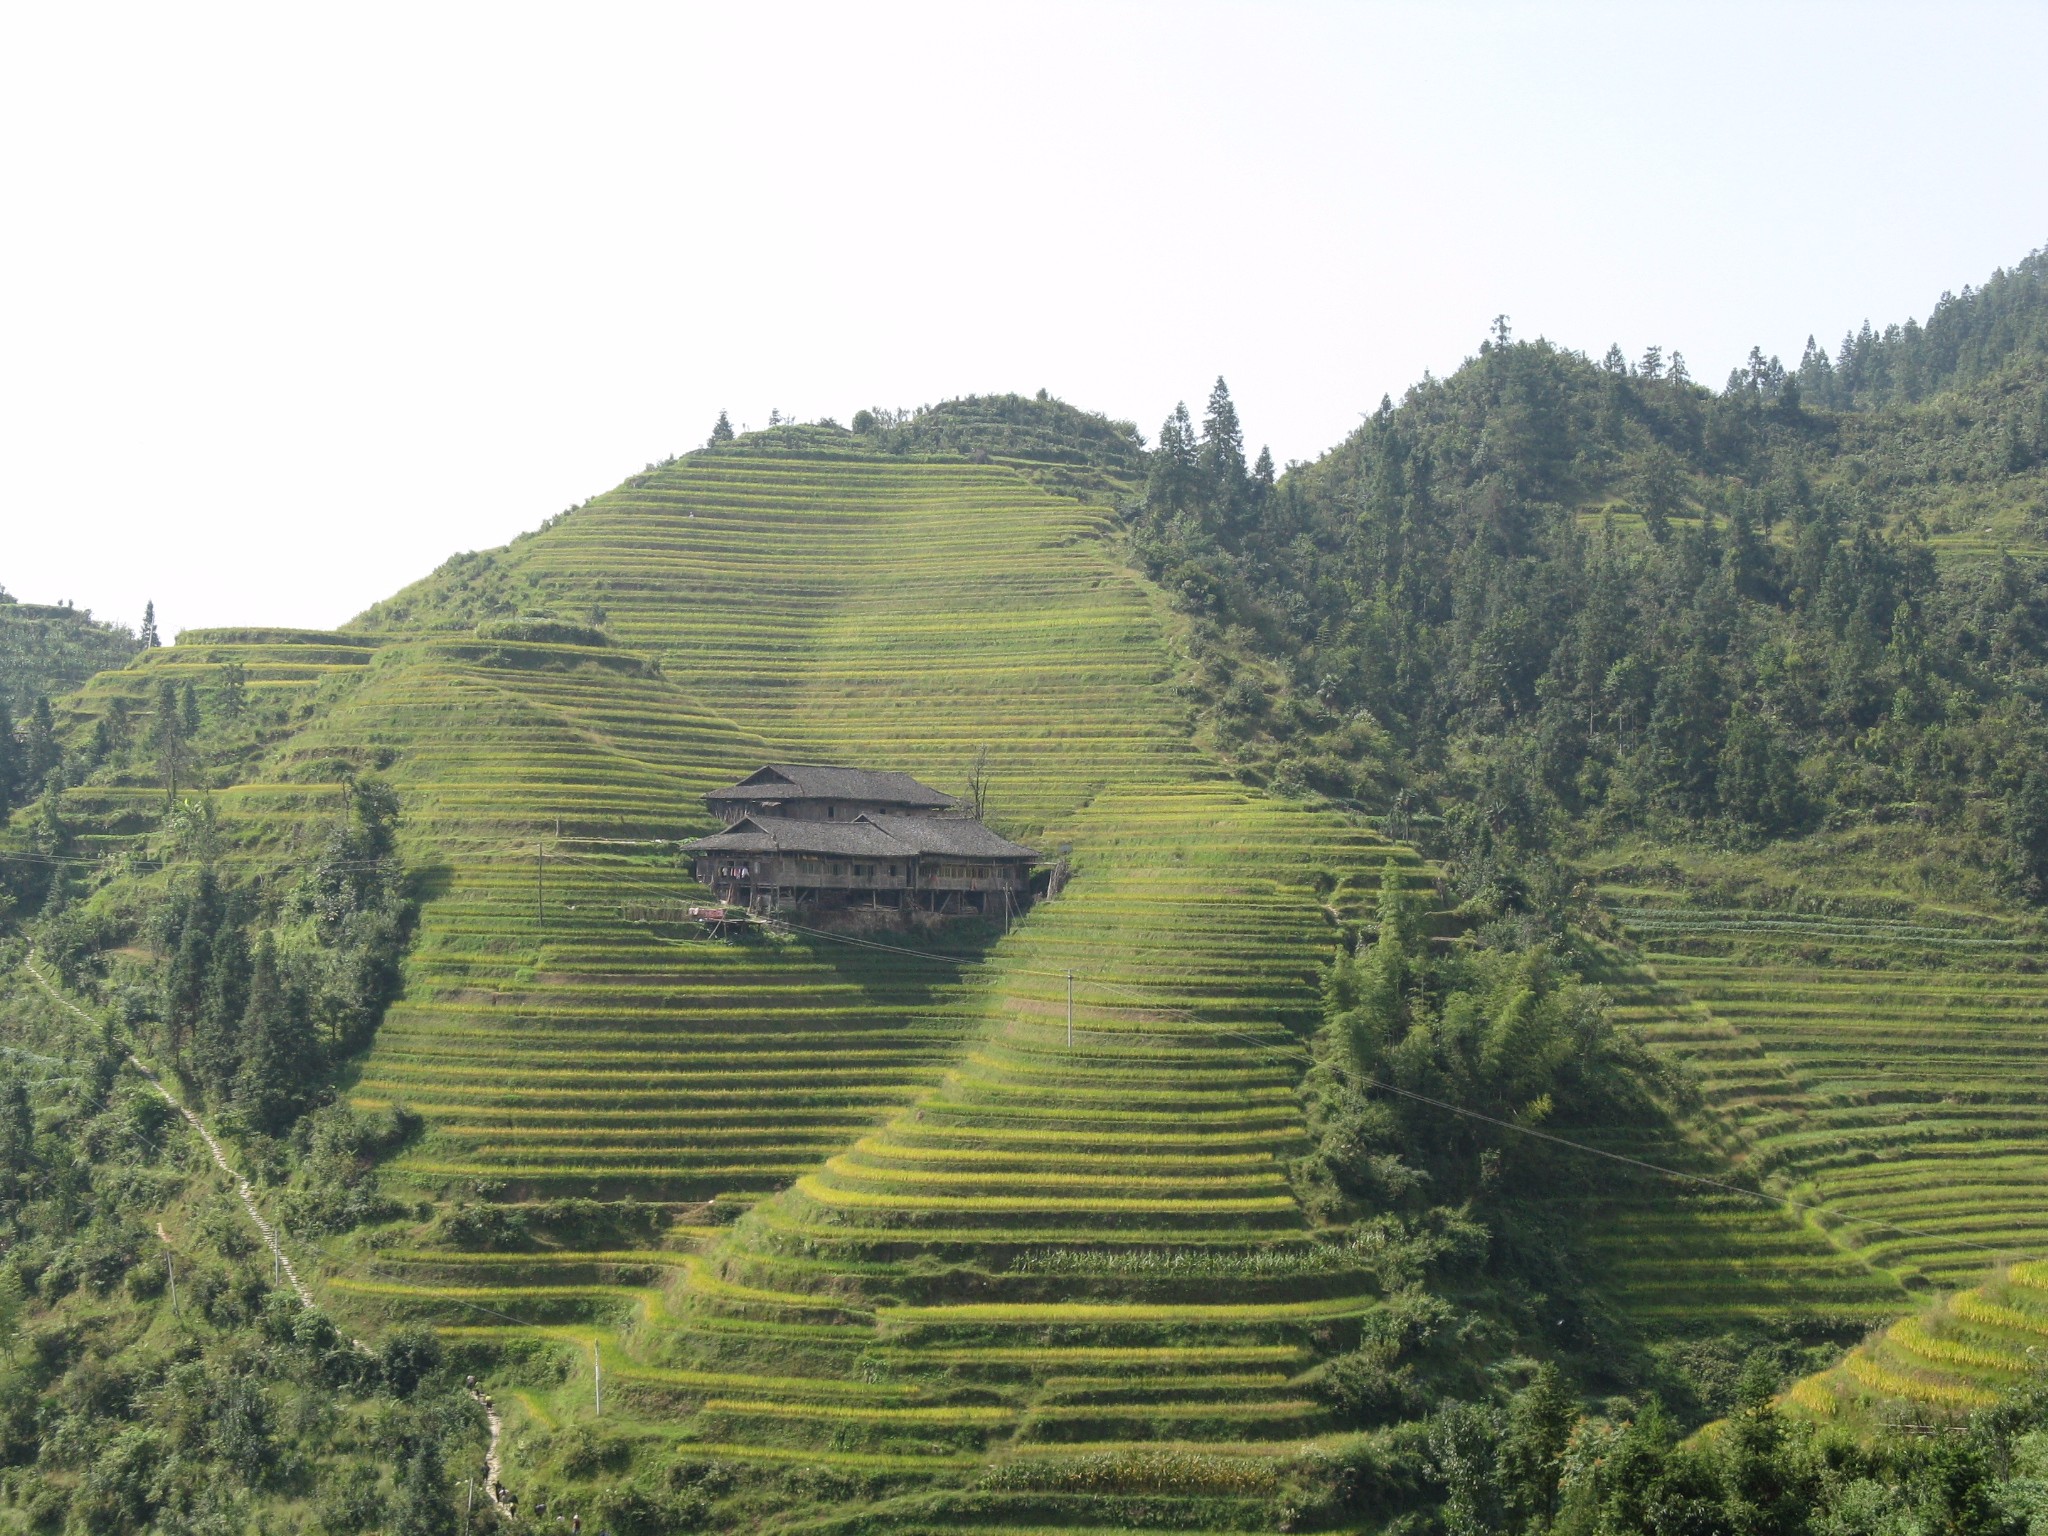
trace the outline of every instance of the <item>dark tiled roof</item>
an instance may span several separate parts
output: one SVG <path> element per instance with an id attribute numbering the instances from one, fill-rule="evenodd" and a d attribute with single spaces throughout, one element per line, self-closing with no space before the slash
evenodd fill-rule
<path id="1" fill-rule="evenodd" d="M 938 816 L 865 815 L 847 823 L 770 816 L 744 817 L 727 829 L 685 844 L 688 850 L 705 853 L 750 853 L 819 854 L 835 857 L 906 859 L 932 855 L 985 860 L 1030 859 L 1034 851 L 1009 841 L 969 818 Z"/>
<path id="2" fill-rule="evenodd" d="M 919 853 L 982 859 L 1014 859 L 1035 857 L 1033 850 L 1009 841 L 971 818 L 944 816 L 906 816 L 871 813 L 860 819 L 878 826 L 891 837 L 915 846 Z"/>
<path id="3" fill-rule="evenodd" d="M 876 771 L 829 765 L 769 764 L 732 786 L 707 793 L 707 802 L 756 802 L 803 799 L 860 801 L 911 808 L 942 809 L 957 805 L 956 798 L 923 784 L 906 773 Z"/>
<path id="4" fill-rule="evenodd" d="M 818 821 L 775 816 L 745 817 L 723 832 L 715 833 L 685 845 L 690 850 L 709 853 L 757 853 L 820 854 L 838 857 L 906 859 L 915 855 L 913 850 L 864 819 L 842 822 Z"/>

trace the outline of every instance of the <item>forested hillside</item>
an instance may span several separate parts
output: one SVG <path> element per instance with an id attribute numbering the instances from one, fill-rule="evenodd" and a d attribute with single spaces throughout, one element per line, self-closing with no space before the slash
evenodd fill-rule
<path id="1" fill-rule="evenodd" d="M 2039 559 L 2048 524 L 2048 290 L 2038 256 L 1910 326 L 1847 341 L 1837 364 L 1816 354 L 1796 372 L 1758 354 L 1717 393 L 1691 382 L 1677 356 L 1590 358 L 1497 331 L 1468 365 L 1383 407 L 1337 450 L 1274 481 L 1269 462 L 1247 468 L 1234 406 L 1219 381 L 1198 426 L 1183 411 L 1168 419 L 1132 518 L 1140 557 L 1193 620 L 1199 688 L 1218 745 L 1276 782 L 1448 817 L 1441 845 L 1482 903 L 1557 905 L 1570 878 L 1546 855 L 1634 834 L 1750 843 L 1904 819 L 1921 825 L 1950 888 L 2036 900 L 2048 889 L 2048 792 L 2040 702 L 2048 677 L 2048 574 Z M 1815 408 L 1816 397 L 1870 407 L 1845 413 Z"/>
<path id="2" fill-rule="evenodd" d="M 2047 1015 L 2048 303 L 2038 256 L 1906 324 L 1701 387 L 1674 354 L 1584 356 L 1508 330 L 1305 466 L 1249 453 L 1223 383 L 1157 441 L 1038 392 L 733 434 L 639 473 L 500 549 L 460 554 L 338 631 L 216 630 L 125 648 L 3 733 L 13 771 L 0 919 L 0 1530 L 440 1532 L 581 1519 L 592 1531 L 1996 1531 L 2048 1520 L 2048 1414 L 2029 1362 L 2048 1337 L 2048 1252 L 2048 1120 L 2030 1083 Z M 1058 862 L 1063 888 L 1019 923 L 710 935 L 677 915 L 702 897 L 674 847 L 712 824 L 701 794 L 768 760 L 856 761 L 956 788 L 980 764 L 993 825 Z M 176 1104 L 213 1129 L 251 1185 L 245 1207 Z"/>

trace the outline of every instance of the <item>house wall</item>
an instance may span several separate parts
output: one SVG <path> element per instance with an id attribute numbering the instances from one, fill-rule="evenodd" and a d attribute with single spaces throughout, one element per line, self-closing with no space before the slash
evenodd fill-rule
<path id="1" fill-rule="evenodd" d="M 1020 862 L 979 864 L 963 861 L 925 860 L 921 868 L 898 862 L 771 855 L 701 856 L 696 862 L 696 879 L 717 890 L 734 883 L 756 888 L 868 891 L 920 890 L 981 892 L 1025 889 L 1029 868 Z"/>

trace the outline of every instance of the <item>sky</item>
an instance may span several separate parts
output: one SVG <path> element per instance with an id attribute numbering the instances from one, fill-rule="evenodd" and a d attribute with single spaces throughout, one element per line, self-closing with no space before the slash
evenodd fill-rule
<path id="1" fill-rule="evenodd" d="M 1679 348 L 1697 379 L 1719 381 L 1753 344 L 1793 358 L 1808 338 L 1903 319 L 2048 242 L 2048 5 L 1122 4 L 214 5 L 0 8 L 0 585 L 26 601 L 67 601 L 133 625 L 152 599 L 165 631 L 240 623 L 333 626 L 462 550 L 492 546 L 706 436 L 719 410 L 748 426 L 1038 387 L 1144 429 L 1227 377 L 1249 437 L 1286 464 L 1332 447 L 1382 398 L 1470 356 L 1494 319 L 1579 350 Z"/>

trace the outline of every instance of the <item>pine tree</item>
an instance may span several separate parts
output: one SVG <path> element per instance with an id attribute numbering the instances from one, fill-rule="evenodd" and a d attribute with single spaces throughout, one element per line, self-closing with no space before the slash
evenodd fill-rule
<path id="1" fill-rule="evenodd" d="M 188 740 L 198 735 L 202 725 L 201 713 L 194 683 L 188 680 L 181 686 L 179 702 L 179 721 L 183 736 Z"/>
<path id="2" fill-rule="evenodd" d="M 180 770 L 183 766 L 185 734 L 176 683 L 165 678 L 158 686 L 150 743 L 157 755 L 160 771 L 164 777 L 167 803 L 175 799 Z"/>
<path id="3" fill-rule="evenodd" d="M 1230 523 L 1246 497 L 1246 467 L 1241 426 L 1224 379 L 1218 376 L 1209 398 L 1202 427 L 1198 464 L 1210 498 L 1223 522 Z"/>
<path id="4" fill-rule="evenodd" d="M 193 1047 L 194 1068 L 209 1102 L 216 1105 L 228 1101 L 240 1072 L 242 1049 L 240 1026 L 248 1005 L 251 955 L 235 911 L 226 912 L 212 944 Z"/>
<path id="5" fill-rule="evenodd" d="M 242 1058 L 233 1094 L 249 1123 L 267 1134 L 281 1134 L 303 1105 L 303 1094 L 317 1067 L 303 999 L 294 995 L 281 979 L 274 940 L 268 931 L 260 936 L 255 950 L 247 1002 L 237 1034 Z"/>
<path id="6" fill-rule="evenodd" d="M 397 1481 L 397 1506 L 391 1530 L 394 1536 L 452 1536 L 457 1528 L 457 1515 L 448 1494 L 444 1469 L 438 1447 L 433 1440 L 423 1437 L 404 1463 Z"/>
<path id="7" fill-rule="evenodd" d="M 38 695 L 33 703 L 22 736 L 22 786 L 31 793 L 41 788 L 50 775 L 61 763 L 62 751 L 56 737 L 53 712 L 46 696 Z"/>
<path id="8" fill-rule="evenodd" d="M 139 635 L 140 644 L 145 648 L 158 648 L 161 644 L 158 632 L 153 601 L 147 601 Z"/>
<path id="9" fill-rule="evenodd" d="M 710 435 L 709 444 L 713 446 L 733 441 L 735 434 L 726 411 L 721 409 Z"/>
<path id="10" fill-rule="evenodd" d="M 232 723 L 240 719 L 246 708 L 247 698 L 247 670 L 240 662 L 230 662 L 223 665 L 218 675 L 217 708 L 223 720 Z"/>
<path id="11" fill-rule="evenodd" d="M 1251 478 L 1254 502 L 1261 502 L 1272 492 L 1276 483 L 1275 466 L 1268 446 L 1263 444 L 1253 467 Z"/>
<path id="12" fill-rule="evenodd" d="M 220 897 L 216 878 L 211 867 L 202 867 L 192 890 L 175 901 L 168 937 L 172 947 L 169 966 L 165 969 L 160 1007 L 172 1059 L 180 1058 L 185 1042 L 194 1035 L 205 1000 L 205 988 L 215 932 L 220 920 Z"/>
<path id="13" fill-rule="evenodd" d="M 1157 450 L 1152 457 L 1147 484 L 1147 504 L 1157 514 L 1170 517 L 1184 508 L 1193 489 L 1197 472 L 1193 427 L 1185 402 L 1180 402 L 1161 426 Z"/>
<path id="14" fill-rule="evenodd" d="M 1565 1454 L 1579 1417 L 1578 1408 L 1557 1367 L 1548 1361 L 1539 1366 L 1527 1387 L 1513 1397 L 1509 1410 L 1507 1431 L 1501 1449 L 1502 1471 L 1516 1512 L 1535 1521 L 1537 1529 L 1548 1529 L 1556 1513 Z"/>

